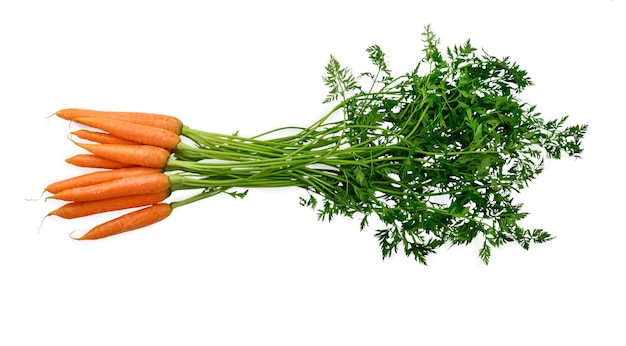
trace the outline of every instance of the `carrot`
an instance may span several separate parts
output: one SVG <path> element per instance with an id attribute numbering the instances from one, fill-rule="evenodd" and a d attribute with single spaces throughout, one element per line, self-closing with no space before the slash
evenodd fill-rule
<path id="1" fill-rule="evenodd" d="M 130 168 L 123 168 L 89 173 L 63 180 L 51 184 L 46 187 L 46 191 L 54 194 L 67 189 L 92 185 L 100 183 L 119 179 L 130 176 L 161 172 L 161 170 L 157 168 L 139 167 L 132 167 Z"/>
<path id="2" fill-rule="evenodd" d="M 78 130 L 70 133 L 82 139 L 103 144 L 140 144 L 133 141 L 120 138 L 107 133 L 97 132 L 85 130 Z"/>
<path id="3" fill-rule="evenodd" d="M 159 128 L 123 121 L 100 118 L 77 118 L 72 121 L 105 131 L 114 136 L 124 139 L 133 141 L 142 144 L 157 146 L 167 149 L 175 149 L 180 141 L 180 136 L 170 131 Z"/>
<path id="4" fill-rule="evenodd" d="M 98 239 L 145 227 L 151 225 L 164 219 L 170 215 L 172 210 L 169 204 L 164 203 L 160 203 L 124 215 L 104 223 L 95 227 L 76 240 L 91 240 Z"/>
<path id="5" fill-rule="evenodd" d="M 74 120 L 78 118 L 100 118 L 123 121 L 164 129 L 175 133 L 176 134 L 180 134 L 183 125 L 181 121 L 174 117 L 166 115 L 134 112 L 113 112 L 78 109 L 64 109 L 56 112 L 56 115 L 67 120 Z"/>
<path id="6" fill-rule="evenodd" d="M 170 152 L 160 147 L 145 145 L 108 144 L 87 144 L 74 142 L 79 146 L 97 156 L 125 164 L 139 166 L 157 168 L 163 168 L 166 164 L 170 156 Z"/>
<path id="7" fill-rule="evenodd" d="M 71 219 L 101 213 L 112 211 L 138 207 L 155 204 L 161 202 L 169 196 L 169 192 L 164 191 L 156 193 L 137 195 L 125 196 L 101 200 L 80 202 L 70 202 L 55 210 L 50 212 L 47 216 L 54 215 L 67 219 Z"/>
<path id="8" fill-rule="evenodd" d="M 100 200 L 124 196 L 137 195 L 167 191 L 170 187 L 170 181 L 168 175 L 161 173 L 150 173 L 148 174 L 138 175 L 101 183 L 80 187 L 73 188 L 61 191 L 49 197 L 53 199 L 78 202 Z"/>
<path id="9" fill-rule="evenodd" d="M 95 155 L 87 154 L 80 154 L 71 157 L 65 160 L 66 162 L 76 166 L 82 167 L 93 168 L 100 168 L 111 169 L 126 168 L 133 167 L 134 165 L 122 163 L 100 157 Z"/>

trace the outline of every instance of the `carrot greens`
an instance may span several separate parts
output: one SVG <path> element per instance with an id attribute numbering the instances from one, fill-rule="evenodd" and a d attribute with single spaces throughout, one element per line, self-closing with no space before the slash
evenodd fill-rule
<path id="1" fill-rule="evenodd" d="M 331 55 L 323 80 L 329 90 L 324 102 L 335 104 L 330 111 L 308 127 L 284 127 L 252 136 L 228 135 L 197 130 L 185 125 L 180 125 L 180 136 L 186 138 L 175 146 L 163 169 L 173 178 L 172 190 L 199 189 L 198 195 L 170 204 L 174 208 L 222 193 L 244 198 L 248 188 L 299 187 L 306 191 L 299 203 L 317 211 L 320 220 L 333 220 L 337 215 L 360 219 L 360 229 L 365 229 L 374 218 L 385 226 L 374 231 L 384 258 L 400 251 L 422 263 L 441 246 L 468 244 L 478 238 L 482 245 L 478 255 L 485 263 L 489 262 L 491 249 L 515 241 L 527 250 L 532 243 L 544 243 L 553 237 L 543 229 L 526 229 L 519 222 L 527 215 L 513 197 L 541 173 L 545 159 L 559 159 L 564 155 L 578 158 L 582 152 L 581 142 L 588 125 L 566 125 L 567 117 L 545 121 L 534 105 L 523 102 L 518 95 L 532 83 L 526 72 L 508 58 L 499 58 L 478 50 L 469 42 L 440 51 L 439 40 L 427 25 L 423 34 L 424 57 L 412 71 L 398 75 L 392 74 L 382 49 L 375 44 L 366 50 L 373 67 L 371 71 L 356 74 Z"/>

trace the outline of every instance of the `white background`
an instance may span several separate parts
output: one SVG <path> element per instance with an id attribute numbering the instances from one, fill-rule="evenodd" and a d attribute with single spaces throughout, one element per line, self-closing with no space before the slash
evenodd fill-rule
<path id="1" fill-rule="evenodd" d="M 624 81 L 624 43 L 626 8 L 624 0 L 508 2 L 464 1 L 315 1 L 308 2 L 252 1 L 207 2 L 121 1 L 3 1 L 0 5 L 0 101 L 2 114 L 3 186 L 0 231 L 0 345 L 258 345 L 453 345 L 564 345 L 569 344 L 624 345 L 625 304 L 623 199 Z M 547 229 L 557 239 L 526 251 L 514 244 L 494 250 L 489 267 L 482 264 L 477 255 L 479 244 L 440 250 L 425 267 L 401 254 L 383 262 L 372 230 L 358 232 L 358 220 L 338 219 L 331 224 L 318 222 L 312 210 L 298 206 L 298 189 L 251 191 L 244 201 L 221 196 L 181 208 L 159 225 L 95 242 L 76 242 L 67 237 L 72 230 L 87 229 L 111 216 L 70 221 L 48 217 L 37 232 L 42 217 L 59 204 L 24 199 L 38 197 L 45 184 L 83 172 L 62 162 L 80 151 L 67 140 L 68 123 L 48 116 L 59 109 L 71 107 L 173 114 L 192 127 L 217 132 L 255 133 L 284 125 L 307 125 L 330 108 L 321 104 L 326 92 L 321 77 L 330 53 L 358 72 L 368 65 L 366 46 L 381 44 L 397 74 L 410 70 L 422 56 L 420 34 L 428 22 L 445 46 L 471 41 L 496 56 L 508 55 L 526 69 L 536 84 L 521 96 L 549 118 L 570 114 L 571 123 L 590 123 L 583 160 L 550 161 L 544 173 L 519 197 L 530 214 L 525 225 Z"/>

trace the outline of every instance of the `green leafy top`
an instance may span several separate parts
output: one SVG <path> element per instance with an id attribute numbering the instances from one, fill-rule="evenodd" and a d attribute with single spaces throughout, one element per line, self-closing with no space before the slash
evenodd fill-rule
<path id="1" fill-rule="evenodd" d="M 553 238 L 550 234 L 540 229 L 525 229 L 518 222 L 526 216 L 521 204 L 514 203 L 512 193 L 521 190 L 542 171 L 544 157 L 558 159 L 564 154 L 578 158 L 582 150 L 580 145 L 587 125 L 565 126 L 566 117 L 556 120 L 544 121 L 534 107 L 523 102 L 515 96 L 532 84 L 526 72 L 507 58 L 497 58 L 484 52 L 479 54 L 469 41 L 447 49 L 444 55 L 438 48 L 438 40 L 427 25 L 423 37 L 425 57 L 412 72 L 393 78 L 380 46 L 370 46 L 367 51 L 376 71 L 363 73 L 357 78 L 332 56 L 326 70 L 324 81 L 331 89 L 324 102 L 339 100 L 345 121 L 315 130 L 322 133 L 331 127 L 342 127 L 334 157 L 352 157 L 358 164 L 335 165 L 346 179 L 328 193 L 321 193 L 326 200 L 319 212 L 322 219 L 329 219 L 338 214 L 351 216 L 358 212 L 363 214 L 363 228 L 370 214 L 376 214 L 387 227 L 375 232 L 385 258 L 401 249 L 424 264 L 428 255 L 444 244 L 467 244 L 480 235 L 484 244 L 478 255 L 488 264 L 492 248 L 515 240 L 526 250 L 531 243 L 541 243 Z M 429 72 L 419 73 L 421 63 L 428 65 Z M 369 79 L 372 84 L 368 89 L 359 82 Z M 311 199 L 305 204 L 314 205 Z"/>
<path id="2" fill-rule="evenodd" d="M 525 248 L 552 239 L 552 235 L 541 229 L 526 229 L 519 224 L 526 215 L 521 204 L 513 202 L 513 194 L 524 188 L 541 172 L 545 158 L 559 159 L 563 154 L 579 158 L 581 151 L 581 140 L 587 129 L 586 125 L 565 126 L 566 118 L 544 121 L 534 106 L 523 102 L 516 96 L 532 83 L 526 72 L 508 58 L 497 58 L 474 48 L 469 41 L 441 52 L 438 47 L 439 41 L 427 25 L 423 34 L 424 57 L 412 71 L 394 77 L 380 47 L 374 44 L 366 50 L 375 70 L 356 75 L 331 55 L 323 81 L 330 88 L 324 103 L 336 103 L 330 112 L 308 127 L 284 127 L 246 138 L 235 134 L 229 136 L 183 128 L 182 133 L 196 145 L 180 145 L 175 152 L 176 159 L 168 162 L 167 170 L 181 170 L 199 176 L 187 175 L 178 179 L 180 188 L 205 188 L 201 194 L 189 201 L 199 200 L 236 187 L 245 188 L 296 186 L 308 191 L 308 197 L 301 199 L 301 204 L 318 210 L 320 220 L 331 220 L 338 215 L 361 218 L 360 229 L 366 228 L 373 216 L 385 226 L 375 231 L 384 258 L 401 251 L 422 263 L 441 246 L 467 244 L 478 237 L 483 245 L 478 255 L 488 264 L 492 248 L 515 241 Z M 282 130 L 291 130 L 289 135 L 279 136 Z M 341 114 L 341 119 L 333 120 L 335 114 Z M 243 197 L 245 193 L 234 193 L 235 197 Z"/>

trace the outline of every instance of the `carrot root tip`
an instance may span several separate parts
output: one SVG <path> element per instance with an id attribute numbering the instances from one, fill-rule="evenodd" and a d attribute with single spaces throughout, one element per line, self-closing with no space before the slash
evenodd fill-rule
<path id="1" fill-rule="evenodd" d="M 36 201 L 41 200 L 41 199 L 47 191 L 47 189 L 44 189 L 40 196 L 36 198 L 25 198 L 26 201 Z"/>
<path id="2" fill-rule="evenodd" d="M 82 234 L 82 235 L 78 237 L 74 236 L 74 235 L 77 231 L 81 231 L 81 229 L 76 229 L 71 232 L 70 231 L 69 237 L 74 240 L 84 240 L 83 237 L 86 234 Z"/>
<path id="3" fill-rule="evenodd" d="M 52 214 L 48 214 L 44 216 L 41 221 L 38 227 L 37 228 L 37 233 L 40 234 L 41 232 L 41 228 L 46 218 Z"/>

